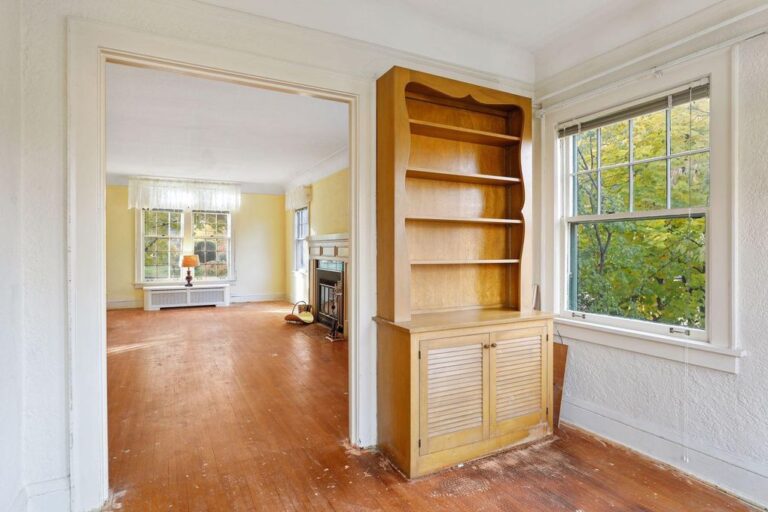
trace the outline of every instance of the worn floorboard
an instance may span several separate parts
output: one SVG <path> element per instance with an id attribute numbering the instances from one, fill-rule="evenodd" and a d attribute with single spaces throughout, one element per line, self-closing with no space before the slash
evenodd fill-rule
<path id="1" fill-rule="evenodd" d="M 482 511 L 726 511 L 751 510 L 742 502 L 631 451 L 604 442 L 575 429 L 560 429 L 553 438 L 414 481 L 406 481 L 378 453 L 354 449 L 347 442 L 347 342 L 330 343 L 324 340 L 325 328 L 288 326 L 281 319 L 291 306 L 282 302 L 233 305 L 229 308 L 199 308 L 145 312 L 141 310 L 117 310 L 108 312 L 108 385 L 110 481 L 113 497 L 106 509 L 132 512 L 173 511 Z"/>

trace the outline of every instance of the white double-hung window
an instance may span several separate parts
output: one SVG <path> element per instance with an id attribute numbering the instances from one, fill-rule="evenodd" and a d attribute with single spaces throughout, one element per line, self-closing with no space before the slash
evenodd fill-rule
<path id="1" fill-rule="evenodd" d="M 698 340 L 707 340 L 707 255 L 710 184 L 710 104 L 708 79 L 686 88 L 558 130 L 560 166 L 566 176 L 567 284 L 566 308 L 573 318 L 588 319 L 609 325 L 634 326 L 646 330 Z"/>
<path id="2" fill-rule="evenodd" d="M 141 210 L 140 217 L 141 246 L 139 276 L 141 282 L 158 282 L 180 280 L 182 276 L 182 271 L 180 267 L 184 238 L 184 212 L 180 210 L 171 210 Z"/>
<path id="3" fill-rule="evenodd" d="M 232 271 L 231 258 L 231 216 L 228 212 L 220 211 L 192 211 L 191 215 L 192 219 L 192 237 L 194 252 L 199 258 L 200 264 L 195 270 L 195 278 L 204 280 L 230 279 Z"/>
<path id="4" fill-rule="evenodd" d="M 195 280 L 200 281 L 234 280 L 232 232 L 232 214 L 226 211 L 198 211 L 170 209 L 139 209 L 137 215 L 137 230 L 139 242 L 137 246 L 137 284 L 174 284 L 182 282 L 187 270 L 180 267 L 182 256 L 186 254 L 196 254 L 201 264 L 192 270 Z"/>
<path id="5" fill-rule="evenodd" d="M 306 272 L 308 269 L 308 246 L 309 224 L 309 211 L 308 206 L 294 210 L 294 270 Z"/>

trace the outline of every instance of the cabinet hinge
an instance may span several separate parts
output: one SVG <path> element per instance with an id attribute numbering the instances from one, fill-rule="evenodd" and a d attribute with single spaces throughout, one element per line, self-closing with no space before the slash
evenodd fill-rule
<path id="1" fill-rule="evenodd" d="M 421 350 L 419 350 L 418 353 L 418 359 L 421 359 Z"/>
<path id="2" fill-rule="evenodd" d="M 546 341 L 549 341 L 549 334 L 546 334 Z"/>
<path id="3" fill-rule="evenodd" d="M 418 446 L 420 449 L 421 445 L 421 439 L 419 439 L 418 442 Z"/>

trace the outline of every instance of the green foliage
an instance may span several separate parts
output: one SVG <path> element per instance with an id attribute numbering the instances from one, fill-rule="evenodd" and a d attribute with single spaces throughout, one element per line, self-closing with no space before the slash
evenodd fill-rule
<path id="1" fill-rule="evenodd" d="M 699 328 L 705 328 L 706 258 L 706 218 L 692 215 L 687 217 L 614 221 L 573 225 L 572 240 L 573 245 L 571 295 L 571 310 Z M 709 152 L 679 154 L 709 148 L 709 99 L 703 99 L 673 107 L 670 112 L 669 188 L 667 182 L 667 159 L 636 164 L 635 161 L 667 156 L 667 130 L 666 111 L 655 112 L 576 135 L 573 139 L 574 160 L 575 215 L 626 213 L 630 211 L 630 187 L 632 187 L 632 211 L 662 210 L 668 208 L 684 208 L 706 206 L 709 200 Z"/>
<path id="2" fill-rule="evenodd" d="M 706 279 L 704 246 L 706 225 L 704 217 L 579 224 L 574 228 L 578 253 L 576 257 L 575 310 L 699 328 L 704 328 Z"/>

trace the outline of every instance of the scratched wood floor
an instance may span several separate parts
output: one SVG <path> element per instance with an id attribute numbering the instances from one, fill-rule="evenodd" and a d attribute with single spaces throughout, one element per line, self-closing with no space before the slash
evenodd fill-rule
<path id="1" fill-rule="evenodd" d="M 323 341 L 324 328 L 287 326 L 281 318 L 290 308 L 287 303 L 274 302 L 215 308 L 180 309 L 157 312 L 122 310 L 108 312 L 108 356 L 110 485 L 114 496 L 104 510 L 139 511 L 391 511 L 661 511 L 707 511 L 750 510 L 744 503 L 630 451 L 603 442 L 576 429 L 562 429 L 551 439 L 414 481 L 406 481 L 376 453 L 357 450 L 347 444 L 347 344 Z"/>

